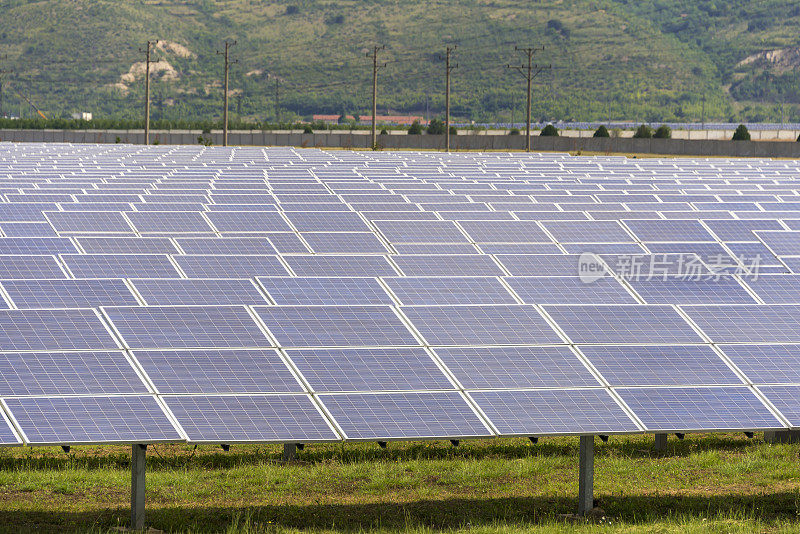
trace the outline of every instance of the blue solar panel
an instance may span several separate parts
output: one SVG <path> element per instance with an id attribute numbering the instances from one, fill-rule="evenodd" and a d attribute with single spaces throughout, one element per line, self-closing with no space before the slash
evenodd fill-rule
<path id="1" fill-rule="evenodd" d="M 435 352 L 465 389 L 495 389 L 553 387 L 591 387 L 601 385 L 568 347 L 477 347 L 436 348 Z"/>
<path id="2" fill-rule="evenodd" d="M 525 305 L 470 306 L 412 306 L 402 308 L 403 313 L 408 317 L 414 327 L 418 330 L 429 345 L 485 345 L 508 344 L 564 343 L 542 317 L 534 307 Z"/>
<path id="3" fill-rule="evenodd" d="M 506 273 L 493 261 L 491 256 L 484 254 L 456 255 L 430 254 L 428 255 L 398 255 L 392 256 L 393 261 L 397 264 L 405 276 L 427 276 L 431 277 L 442 276 L 501 276 Z"/>
<path id="4" fill-rule="evenodd" d="M 149 351 L 135 350 L 133 354 L 160 394 L 184 394 L 277 393 L 303 392 L 304 390 L 275 350 L 269 349 L 232 349 L 216 350 L 207 349 L 203 350 Z"/>
<path id="5" fill-rule="evenodd" d="M 756 234 L 758 238 L 774 252 L 777 256 L 800 256 L 800 231 L 757 231 Z"/>
<path id="6" fill-rule="evenodd" d="M 213 229 L 199 212 L 186 212 L 165 211 L 161 212 L 126 212 L 125 214 L 139 233 L 213 233 Z"/>
<path id="7" fill-rule="evenodd" d="M 106 306 L 139 305 L 137 300 L 122 279 L 58 280 L 37 279 L 39 280 L 2 280 L 2 285 L 16 307 L 22 309 L 84 308 Z"/>
<path id="8" fill-rule="evenodd" d="M 5 237 L 0 240 L 0 255 L 55 255 L 63 253 L 74 253 L 79 252 L 68 238 L 60 237 Z"/>
<path id="9" fill-rule="evenodd" d="M 579 265 L 584 258 L 580 255 L 552 254 L 535 254 L 530 255 L 526 254 L 501 254 L 496 257 L 513 276 L 569 276 L 579 274 Z"/>
<path id="10" fill-rule="evenodd" d="M 649 431 L 663 432 L 760 430 L 769 429 L 784 429 L 784 425 L 767 409 L 748 387 L 706 387 L 690 388 L 621 388 L 616 391 Z"/>
<path id="11" fill-rule="evenodd" d="M 379 254 L 389 253 L 389 251 L 375 234 L 367 232 L 331 232 L 321 233 L 308 233 L 302 234 L 302 236 L 314 252 L 318 253 Z"/>
<path id="12" fill-rule="evenodd" d="M 25 279 L 48 278 L 66 278 L 66 274 L 62 269 L 54 256 L 0 256 L 0 279 Z"/>
<path id="13" fill-rule="evenodd" d="M 310 278 L 298 277 L 272 278 L 262 277 L 258 280 L 276 304 L 281 305 L 356 305 L 379 304 L 393 304 L 392 300 L 376 278 L 336 278 L 328 277 Z"/>
<path id="14" fill-rule="evenodd" d="M 96 396 L 92 397 L 52 397 L 8 398 L 3 400 L 24 435 L 24 442 L 33 445 L 63 445 L 89 443 L 142 443 L 183 441 L 153 396 Z"/>
<path id="15" fill-rule="evenodd" d="M 46 216 L 52 225 L 58 232 L 70 234 L 85 233 L 120 233 L 132 235 L 134 231 L 121 212 L 90 211 L 92 206 L 88 206 L 84 212 L 45 212 Z"/>
<path id="16" fill-rule="evenodd" d="M 475 242 L 482 243 L 552 243 L 550 238 L 535 221 L 489 221 L 460 221 L 460 225 Z"/>
<path id="17" fill-rule="evenodd" d="M 81 309 L 71 310 L 0 310 L 0 351 L 37 351 L 60 350 L 91 350 L 118 349 L 119 346 L 100 318 L 93 310 Z"/>
<path id="18" fill-rule="evenodd" d="M 452 221 L 433 221 L 400 220 L 396 221 L 374 221 L 375 225 L 390 243 L 466 243 L 470 242 Z"/>
<path id="19" fill-rule="evenodd" d="M 136 279 L 132 281 L 137 291 L 147 305 L 237 305 L 266 304 L 267 300 L 252 281 L 248 279 Z"/>
<path id="20" fill-rule="evenodd" d="M 700 277 L 674 276 L 657 278 L 650 280 L 633 278 L 628 281 L 635 291 L 649 304 L 727 304 L 755 303 L 755 300 L 735 278 L 725 275 L 717 277 Z"/>
<path id="21" fill-rule="evenodd" d="M 635 234 L 639 241 L 646 242 L 713 242 L 717 240 L 698 220 L 627 220 L 623 223 Z"/>
<path id="22" fill-rule="evenodd" d="M 129 348 L 147 348 L 158 349 L 181 348 L 248 348 L 271 347 L 271 343 L 244 307 L 232 306 L 151 306 L 149 307 L 118 307 L 104 308 L 104 312 Z"/>
<path id="23" fill-rule="evenodd" d="M 228 278 L 232 277 L 245 278 L 260 276 L 284 276 L 290 275 L 277 256 L 246 255 L 178 255 L 173 258 L 188 278 Z"/>
<path id="24" fill-rule="evenodd" d="M 800 304 L 800 275 L 790 274 L 774 274 L 760 274 L 756 277 L 746 277 L 746 284 L 760 297 L 762 301 L 768 304 Z"/>
<path id="25" fill-rule="evenodd" d="M 10 237 L 45 237 L 50 236 L 54 237 L 58 235 L 50 224 L 42 222 L 7 222 L 2 224 L 0 228 L 5 236 Z"/>
<path id="26" fill-rule="evenodd" d="M 384 281 L 403 305 L 438 305 L 461 304 L 513 304 L 518 303 L 498 279 L 485 277 L 429 277 L 425 278 L 405 277 L 386 277 Z"/>
<path id="27" fill-rule="evenodd" d="M 259 255 L 263 254 L 270 255 L 276 254 L 276 249 L 266 237 L 225 237 L 223 238 L 179 238 L 175 240 L 185 254 L 210 255 Z"/>
<path id="28" fill-rule="evenodd" d="M 0 354 L 0 396 L 42 396 L 149 393 L 148 389 L 121 350 L 112 352 L 72 352 L 6 353 Z"/>
<path id="29" fill-rule="evenodd" d="M 216 211 L 205 214 L 219 232 L 292 232 L 293 230 L 280 213 L 264 211 L 260 212 L 256 211 L 243 211 L 239 212 L 229 211 L 222 212 Z"/>
<path id="30" fill-rule="evenodd" d="M 135 277 L 142 278 L 179 278 L 180 274 L 166 255 L 146 254 L 131 254 L 127 255 L 113 254 L 66 254 L 61 256 L 68 269 L 75 278 L 105 278 L 120 277 L 131 278 Z"/>
<path id="31" fill-rule="evenodd" d="M 639 428 L 613 399 L 607 391 L 602 389 L 523 391 L 487 391 L 469 392 L 470 396 L 486 415 L 501 436 L 533 436 L 567 434 L 602 434 L 638 432 Z"/>
<path id="32" fill-rule="evenodd" d="M 721 241 L 728 242 L 756 242 L 760 241 L 754 232 L 756 230 L 782 230 L 783 228 L 779 222 L 775 220 L 709 220 L 704 222 Z"/>
<path id="33" fill-rule="evenodd" d="M 591 243 L 595 242 L 614 243 L 628 243 L 634 240 L 617 221 L 544 221 L 542 223 L 546 230 L 551 233 L 558 243 Z"/>
<path id="34" fill-rule="evenodd" d="M 232 396 L 165 396 L 164 400 L 191 442 L 231 443 L 242 442 L 315 442 L 340 440 L 310 398 L 305 395 L 279 395 L 257 396 L 236 395 Z"/>
<path id="35" fill-rule="evenodd" d="M 414 393 L 342 394 L 328 394 L 320 395 L 320 399 L 349 440 L 435 439 L 477 437 L 487 437 L 493 435 L 459 392 L 419 392 Z"/>
<path id="36" fill-rule="evenodd" d="M 709 346 L 586 346 L 580 348 L 583 354 L 612 386 L 657 386 L 680 385 L 733 385 L 743 383 L 736 374 L 725 364 L 720 356 Z"/>
<path id="37" fill-rule="evenodd" d="M 281 346 L 288 347 L 371 346 L 406 346 L 419 344 L 390 306 L 281 306 L 279 307 L 254 307 L 257 313 Z"/>
<path id="38" fill-rule="evenodd" d="M 351 212 L 315 212 L 293 212 L 285 214 L 299 232 L 358 232 L 371 231 L 371 229 L 357 213 Z"/>
<path id="39" fill-rule="evenodd" d="M 316 255 L 314 256 L 284 256 L 285 260 L 296 275 L 301 277 L 318 276 L 343 277 L 361 277 L 396 276 L 398 273 L 384 256 L 333 255 L 327 256 Z"/>
<path id="40" fill-rule="evenodd" d="M 573 343 L 611 343 L 656 344 L 683 343 L 702 343 L 703 339 L 672 307 L 661 305 L 568 305 L 560 306 L 546 305 L 545 310 L 555 322 L 566 334 Z"/>
<path id="41" fill-rule="evenodd" d="M 403 348 L 319 349 L 288 350 L 287 354 L 314 391 L 320 392 L 430 390 L 453 389 L 453 386 L 434 362 L 424 348 Z"/>
<path id="42" fill-rule="evenodd" d="M 717 306 L 687 306 L 681 307 L 686 313 L 714 343 L 784 343 L 800 342 L 800 305 L 719 305 Z"/>
<path id="43" fill-rule="evenodd" d="M 722 350 L 747 378 L 751 382 L 755 384 L 800 384 L 800 345 L 719 345 Z"/>
<path id="44" fill-rule="evenodd" d="M 562 276 L 558 277 L 512 277 L 506 278 L 506 282 L 525 303 L 532 304 L 617 304 L 635 303 L 639 302 L 613 277 L 602 277 L 592 281 L 584 280 L 576 276 Z"/>
<path id="45" fill-rule="evenodd" d="M 773 405 L 789 423 L 790 427 L 794 429 L 800 427 L 800 386 L 762 386 L 758 388 L 762 393 Z"/>
<path id="46" fill-rule="evenodd" d="M 179 252 L 170 239 L 159 237 L 131 237 L 118 236 L 114 237 L 77 237 L 76 240 L 86 254 L 101 254 L 105 253 L 126 254 L 171 254 Z"/>

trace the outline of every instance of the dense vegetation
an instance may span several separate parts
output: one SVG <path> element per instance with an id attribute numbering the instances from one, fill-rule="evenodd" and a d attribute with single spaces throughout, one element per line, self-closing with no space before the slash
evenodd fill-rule
<path id="1" fill-rule="evenodd" d="M 364 55 L 375 44 L 386 45 L 379 58 L 388 64 L 379 72 L 379 112 L 443 115 L 444 43 L 459 43 L 454 58 L 452 109 L 453 121 L 518 122 L 524 121 L 524 80 L 505 64 L 520 65 L 524 59 L 513 46 L 545 45 L 535 61 L 554 66 L 534 81 L 533 115 L 536 120 L 590 120 L 621 119 L 640 122 L 725 121 L 800 120 L 800 56 L 796 29 L 800 21 L 800 6 L 778 0 L 672 0 L 478 0 L 421 2 L 417 0 L 291 0 L 236 0 L 187 2 L 183 0 L 0 0 L 0 58 L 0 69 L 14 70 L 3 78 L 3 111 L 32 118 L 36 113 L 16 92 L 24 94 L 50 118 L 64 118 L 77 111 L 91 111 L 97 119 L 138 120 L 143 92 L 140 49 L 149 38 L 163 40 L 156 50 L 152 89 L 152 120 L 174 125 L 186 120 L 220 120 L 222 59 L 216 53 L 225 38 L 238 39 L 231 55 L 240 61 L 231 70 L 231 117 L 243 121 L 290 122 L 316 113 L 368 115 L 370 107 L 371 62 Z M 780 49 L 779 57 L 756 54 Z M 279 105 L 275 106 L 276 83 Z"/>

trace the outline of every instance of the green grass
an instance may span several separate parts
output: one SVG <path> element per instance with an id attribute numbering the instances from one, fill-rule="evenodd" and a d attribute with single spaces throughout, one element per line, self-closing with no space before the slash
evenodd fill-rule
<path id="1" fill-rule="evenodd" d="M 697 436 L 681 441 L 672 438 L 665 454 L 652 451 L 652 436 L 614 437 L 607 443 L 596 442 L 595 495 L 604 515 L 586 523 L 561 516 L 574 512 L 577 489 L 577 438 L 542 439 L 536 446 L 524 440 L 497 440 L 464 442 L 456 449 L 446 442 L 392 443 L 384 450 L 373 444 L 309 445 L 292 464 L 281 464 L 278 446 L 233 446 L 229 452 L 210 446 L 161 445 L 148 448 L 147 522 L 150 527 L 170 532 L 242 532 L 387 533 L 646 532 L 796 532 L 800 527 L 800 445 L 771 445 L 739 435 Z M 0 532 L 102 532 L 127 524 L 129 513 L 129 449 L 125 447 L 76 447 L 68 454 L 56 448 L 0 450 Z"/>

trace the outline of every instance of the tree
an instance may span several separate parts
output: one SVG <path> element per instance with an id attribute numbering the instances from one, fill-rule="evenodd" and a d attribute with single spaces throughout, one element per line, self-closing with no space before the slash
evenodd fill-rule
<path id="1" fill-rule="evenodd" d="M 654 138 L 663 139 L 670 139 L 672 133 L 669 127 L 665 125 L 661 125 L 655 132 L 653 136 Z"/>
<path id="2" fill-rule="evenodd" d="M 456 127 L 451 125 L 449 128 L 449 131 L 450 135 L 457 135 L 458 133 L 458 131 Z"/>
<path id="3" fill-rule="evenodd" d="M 559 132 L 555 126 L 551 124 L 547 124 L 542 130 L 540 134 L 540 136 L 559 136 Z"/>
<path id="4" fill-rule="evenodd" d="M 445 126 L 443 121 L 437 118 L 433 118 L 430 122 L 427 128 L 427 133 L 431 135 L 443 135 L 445 132 Z"/>
<path id="5" fill-rule="evenodd" d="M 420 135 L 422 132 L 422 128 L 418 120 L 415 120 L 409 128 L 407 133 L 410 135 Z"/>
<path id="6" fill-rule="evenodd" d="M 736 129 L 733 135 L 732 140 L 736 141 L 741 140 L 745 140 L 750 141 L 751 137 L 748 130 L 744 124 L 740 124 Z"/>
<path id="7" fill-rule="evenodd" d="M 633 138 L 653 138 L 653 130 L 647 124 L 643 124 L 638 127 L 633 136 Z"/>
<path id="8" fill-rule="evenodd" d="M 304 134 L 312 134 L 313 132 L 313 128 L 308 124 L 304 126 L 303 131 Z"/>
<path id="9" fill-rule="evenodd" d="M 604 125 L 600 125 L 595 132 L 594 131 L 593 137 L 598 138 L 606 138 L 610 137 L 608 130 Z"/>

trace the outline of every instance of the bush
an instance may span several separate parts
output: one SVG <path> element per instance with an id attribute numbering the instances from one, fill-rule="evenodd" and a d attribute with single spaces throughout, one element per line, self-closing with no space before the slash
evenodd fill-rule
<path id="1" fill-rule="evenodd" d="M 647 125 L 643 124 L 638 127 L 633 136 L 633 138 L 653 138 L 653 130 Z"/>
<path id="2" fill-rule="evenodd" d="M 558 136 L 559 134 L 557 129 L 554 125 L 550 124 L 547 124 L 542 130 L 540 134 L 540 136 Z"/>
<path id="3" fill-rule="evenodd" d="M 380 135 L 388 135 L 388 133 L 387 129 L 383 128 L 382 130 L 381 128 Z"/>
<path id="4" fill-rule="evenodd" d="M 800 142 L 800 134 L 797 139 L 797 142 Z"/>
<path id="5" fill-rule="evenodd" d="M 732 140 L 736 141 L 741 140 L 750 140 L 751 138 L 748 130 L 744 124 L 740 124 L 736 129 L 733 135 Z"/>
<path id="6" fill-rule="evenodd" d="M 654 138 L 663 139 L 671 139 L 671 129 L 665 125 L 661 125 L 655 132 L 653 136 Z"/>
<path id="7" fill-rule="evenodd" d="M 598 138 L 606 138 L 610 137 L 608 130 L 604 125 L 600 125 L 595 132 L 594 131 L 593 137 Z"/>
<path id="8" fill-rule="evenodd" d="M 445 133 L 445 125 L 443 121 L 437 118 L 433 118 L 430 122 L 427 128 L 427 133 L 431 135 L 441 135 Z"/>
<path id="9" fill-rule="evenodd" d="M 303 128 L 303 133 L 306 134 L 313 134 L 314 132 L 312 127 L 310 126 L 312 125 L 305 125 Z"/>
<path id="10" fill-rule="evenodd" d="M 520 135 L 520 130 L 517 128 L 511 128 L 509 132 L 509 135 Z"/>
<path id="11" fill-rule="evenodd" d="M 410 127 L 409 128 L 407 133 L 410 135 L 420 135 L 422 132 L 422 128 L 419 122 L 420 121 L 414 121 Z"/>
<path id="12" fill-rule="evenodd" d="M 456 127 L 455 126 L 451 126 L 450 125 L 449 130 L 450 135 L 457 135 L 458 133 L 458 131 Z"/>
<path id="13" fill-rule="evenodd" d="M 295 5 L 288 5 L 286 8 L 286 13 L 287 15 L 291 15 L 298 14 L 300 10 L 299 11 L 299 6 Z"/>

